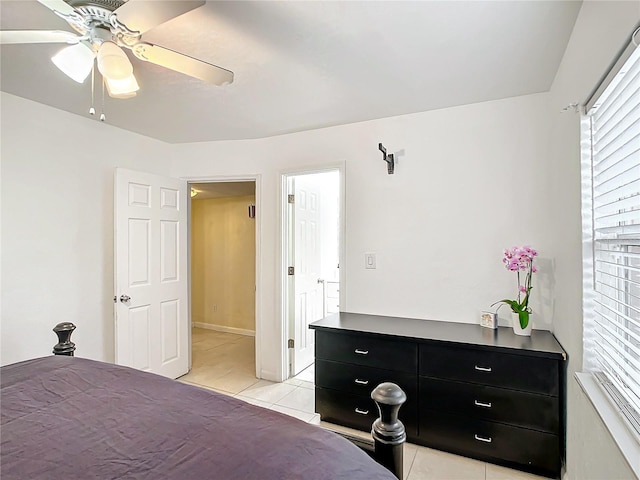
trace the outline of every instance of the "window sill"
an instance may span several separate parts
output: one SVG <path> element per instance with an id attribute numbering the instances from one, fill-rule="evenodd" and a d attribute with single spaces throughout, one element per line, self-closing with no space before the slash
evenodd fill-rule
<path id="1" fill-rule="evenodd" d="M 627 463 L 636 476 L 640 479 L 640 444 L 636 438 L 631 432 L 618 412 L 608 398 L 606 394 L 592 375 L 588 373 L 584 373 L 576 372 L 575 378 L 583 391 L 593 406 L 621 452 Z"/>

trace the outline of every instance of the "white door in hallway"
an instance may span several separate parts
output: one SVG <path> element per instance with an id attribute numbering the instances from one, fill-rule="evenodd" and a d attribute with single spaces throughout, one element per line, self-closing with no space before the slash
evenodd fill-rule
<path id="1" fill-rule="evenodd" d="M 323 271 L 330 269 L 322 264 L 327 261 L 337 270 L 337 203 L 335 212 L 325 211 L 331 203 L 327 203 L 323 197 L 327 190 L 326 185 L 330 177 L 337 185 L 338 177 L 337 172 L 330 172 L 334 175 L 324 173 L 296 175 L 288 178 L 289 194 L 293 194 L 293 203 L 289 203 L 289 255 L 290 265 L 294 267 L 293 280 L 289 282 L 290 289 L 289 298 L 290 338 L 294 339 L 294 346 L 290 353 L 290 375 L 296 375 L 314 362 L 314 332 L 308 328 L 309 324 L 324 317 L 324 284 Z M 335 259 L 323 252 L 324 233 L 336 230 L 336 239 Z M 328 224 L 335 221 L 336 226 L 332 230 Z"/>
<path id="2" fill-rule="evenodd" d="M 174 378 L 187 373 L 189 366 L 189 337 L 187 259 L 187 182 L 176 179 L 118 168 L 116 172 L 115 185 L 115 296 L 116 303 L 115 340 L 116 363 Z"/>

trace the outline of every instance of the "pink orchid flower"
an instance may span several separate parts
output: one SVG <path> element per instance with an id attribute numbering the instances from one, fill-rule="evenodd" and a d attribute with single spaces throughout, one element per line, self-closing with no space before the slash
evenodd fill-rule
<path id="1" fill-rule="evenodd" d="M 517 274 L 518 295 L 516 300 L 504 299 L 492 304 L 503 303 L 509 305 L 514 313 L 518 313 L 520 317 L 521 328 L 525 328 L 528 323 L 528 314 L 531 310 L 528 304 L 532 287 L 532 274 L 537 272 L 537 268 L 533 264 L 534 257 L 538 255 L 537 251 L 529 246 L 517 247 L 517 246 L 510 249 L 504 249 L 502 261 L 506 269 Z"/>

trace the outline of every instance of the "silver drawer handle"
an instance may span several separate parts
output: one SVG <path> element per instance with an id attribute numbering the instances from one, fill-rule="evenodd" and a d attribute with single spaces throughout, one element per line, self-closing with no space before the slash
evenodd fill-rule
<path id="1" fill-rule="evenodd" d="M 362 415 L 366 415 L 370 412 L 367 410 L 360 410 L 359 408 L 355 408 L 355 413 L 357 413 Z"/>
<path id="2" fill-rule="evenodd" d="M 487 443 L 491 443 L 492 442 L 492 438 L 491 437 L 487 438 L 478 436 L 476 433 L 474 436 L 475 440 L 480 441 Z"/>
<path id="3" fill-rule="evenodd" d="M 361 380 L 356 378 L 354 381 L 356 384 L 363 385 L 368 385 L 369 381 L 367 380 Z"/>
<path id="4" fill-rule="evenodd" d="M 490 367 L 481 367 L 476 365 L 475 368 L 475 370 L 485 372 L 491 372 L 492 370 L 492 368 Z"/>
<path id="5" fill-rule="evenodd" d="M 491 408 L 492 404 L 491 402 L 485 403 L 475 400 L 474 399 L 474 404 L 477 406 L 488 408 Z"/>
<path id="6" fill-rule="evenodd" d="M 369 353 L 368 350 L 363 350 L 355 349 L 355 353 L 357 354 L 366 355 Z"/>

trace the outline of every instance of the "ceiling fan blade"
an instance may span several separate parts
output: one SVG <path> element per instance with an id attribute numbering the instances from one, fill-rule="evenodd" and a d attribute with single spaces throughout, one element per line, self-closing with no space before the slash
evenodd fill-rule
<path id="1" fill-rule="evenodd" d="M 157 45 L 142 42 L 133 46 L 132 50 L 136 57 L 142 60 L 153 63 L 216 85 L 224 85 L 233 82 L 234 76 L 233 72 L 225 69 Z"/>
<path id="2" fill-rule="evenodd" d="M 71 6 L 62 0 L 38 0 L 41 4 L 45 6 L 54 12 L 58 12 L 64 15 L 69 15 L 74 13 L 75 9 Z"/>
<path id="3" fill-rule="evenodd" d="M 17 44 L 40 43 L 67 43 L 71 44 L 79 42 L 80 38 L 78 35 L 70 32 L 55 30 L 21 30 L 17 31 L 0 31 L 0 44 Z"/>
<path id="4" fill-rule="evenodd" d="M 130 0 L 113 12 L 121 23 L 125 25 L 128 29 L 142 33 L 185 13 L 203 5 L 206 1 L 160 1 L 138 0 Z"/>

